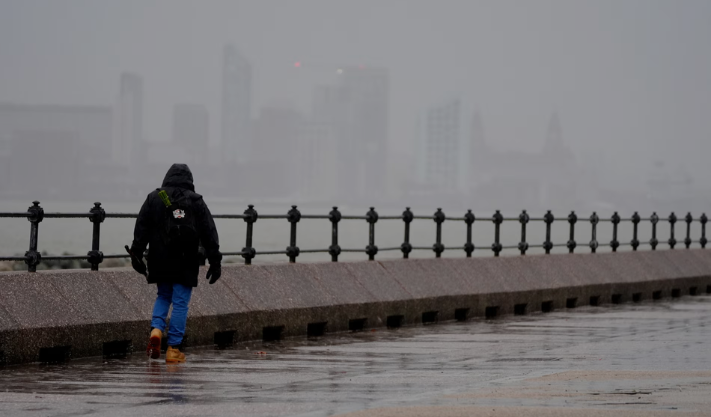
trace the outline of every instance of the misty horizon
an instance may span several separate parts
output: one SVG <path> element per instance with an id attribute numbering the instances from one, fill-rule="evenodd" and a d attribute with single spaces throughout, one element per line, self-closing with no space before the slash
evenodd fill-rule
<path id="1" fill-rule="evenodd" d="M 342 168 L 336 149 L 316 154 L 319 163 L 307 162 L 285 135 L 306 130 L 314 144 L 342 141 L 362 128 L 376 145 L 364 157 L 358 184 L 363 191 L 382 182 L 382 191 L 357 194 L 360 200 L 402 205 L 438 197 L 457 206 L 471 206 L 478 196 L 487 200 L 486 207 L 526 207 L 509 194 L 528 187 L 527 183 L 508 184 L 526 176 L 575 177 L 568 189 L 595 195 L 564 199 L 552 196 L 545 188 L 559 189 L 557 179 L 529 198 L 542 206 L 595 207 L 596 202 L 623 207 L 642 205 L 647 197 L 698 207 L 708 202 L 704 180 L 711 133 L 711 55 L 704 46 L 711 32 L 706 22 L 711 13 L 711 3 L 690 0 L 681 2 L 647 1 L 428 2 L 424 1 L 355 2 L 175 2 L 5 1 L 0 6 L 0 103 L 24 106 L 94 106 L 111 108 L 113 136 L 118 128 L 114 112 L 122 94 L 120 80 L 128 74 L 140 83 L 140 139 L 149 145 L 142 150 L 141 174 L 148 183 L 134 193 L 144 195 L 157 185 L 170 163 L 198 158 L 196 184 L 211 183 L 224 176 L 251 177 L 253 188 L 237 188 L 228 195 L 243 200 L 267 198 L 338 204 L 343 183 L 323 181 Z M 385 71 L 387 79 L 383 128 L 373 134 L 370 115 L 353 125 L 326 123 L 336 132 L 315 132 L 317 94 L 324 88 L 340 88 L 352 71 Z M 479 123 L 480 139 L 489 153 L 484 162 L 462 161 L 454 185 L 443 186 L 441 174 L 428 177 L 423 168 L 423 114 L 455 99 L 462 106 L 456 125 L 465 147 L 449 152 L 470 154 L 471 123 Z M 225 156 L 224 61 L 227 48 L 233 48 L 250 66 L 248 109 L 240 113 L 249 120 L 249 145 L 230 150 L 243 169 L 230 175 L 214 169 Z M 294 190 L 301 177 L 306 165 L 318 167 L 307 190 Z M 555 117 L 561 135 L 555 152 L 551 146 L 551 123 Z M 573 162 L 564 171 L 547 169 L 558 157 Z M 221 188 L 206 188 L 208 197 L 227 195 Z M 284 168 L 270 179 L 268 163 Z M 77 194 L 93 202 L 91 186 Z M 313 190 L 333 190 L 309 198 Z M 51 139 L 45 134 L 37 143 Z"/>

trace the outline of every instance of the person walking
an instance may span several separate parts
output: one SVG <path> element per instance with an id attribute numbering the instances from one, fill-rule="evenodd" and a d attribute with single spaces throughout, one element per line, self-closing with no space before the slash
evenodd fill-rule
<path id="1" fill-rule="evenodd" d="M 181 352 L 189 305 L 193 288 L 197 286 L 200 260 L 200 244 L 203 248 L 210 265 L 206 275 L 212 285 L 221 277 L 221 258 L 218 234 L 211 214 L 201 195 L 195 192 L 192 173 L 186 164 L 173 164 L 166 174 L 161 187 L 150 193 L 143 204 L 135 223 L 134 238 L 130 251 L 132 255 L 132 265 L 136 271 L 146 275 L 149 284 L 157 284 L 157 296 L 153 310 L 147 354 L 153 359 L 159 359 L 162 335 L 166 328 L 166 320 L 172 303 L 172 311 L 168 333 L 166 363 L 185 363 L 185 354 Z M 142 259 L 148 246 L 147 262 L 147 274 Z"/>

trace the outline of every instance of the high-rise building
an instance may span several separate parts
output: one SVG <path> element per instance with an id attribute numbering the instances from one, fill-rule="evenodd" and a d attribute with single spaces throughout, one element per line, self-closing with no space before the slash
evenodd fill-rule
<path id="1" fill-rule="evenodd" d="M 550 150 L 563 148 L 565 145 L 563 141 L 560 120 L 557 113 L 553 113 L 550 119 L 548 124 L 547 135 L 545 145 L 545 149 Z"/>
<path id="2" fill-rule="evenodd" d="M 189 163 L 200 165 L 206 164 L 209 150 L 209 115 L 205 106 L 197 104 L 179 104 L 174 106 L 173 115 L 173 143 L 184 148 L 187 152 L 189 156 Z"/>
<path id="3" fill-rule="evenodd" d="M 462 126 L 462 105 L 459 99 L 452 99 L 441 105 L 432 107 L 426 110 L 420 118 L 418 162 L 418 176 L 422 185 L 435 188 L 439 191 L 455 191 L 464 186 L 467 169 L 469 152 L 465 143 L 468 137 Z"/>
<path id="4" fill-rule="evenodd" d="M 129 167 L 141 162 L 144 154 L 143 145 L 143 80 L 139 75 L 125 72 L 121 74 L 115 126 L 116 131 L 112 140 L 112 159 L 115 163 Z"/>
<path id="5" fill-rule="evenodd" d="M 486 138 L 484 130 L 484 126 L 480 112 L 475 112 L 472 117 L 470 131 L 469 135 L 470 139 L 469 143 L 470 157 L 470 165 L 475 165 L 482 162 L 486 157 L 490 150 L 486 142 Z"/>
<path id="6" fill-rule="evenodd" d="M 333 116 L 338 143 L 339 175 L 339 187 L 344 197 L 369 198 L 383 197 L 388 183 L 387 171 L 389 118 L 389 75 L 387 70 L 382 68 L 365 68 L 361 66 L 339 69 L 341 79 L 336 96 L 336 102 Z"/>
<path id="7" fill-rule="evenodd" d="M 331 125 L 315 121 L 304 121 L 300 126 L 298 132 L 297 168 L 299 197 L 313 201 L 329 201 L 335 203 L 338 179 L 336 175 L 338 165 L 336 144 L 333 127 Z"/>
<path id="8" fill-rule="evenodd" d="M 112 110 L 110 106 L 31 105 L 6 103 L 0 105 L 0 176 L 2 184 L 0 188 L 3 192 L 19 196 L 29 195 L 35 198 L 51 195 L 62 195 L 69 196 L 84 188 L 86 184 L 97 177 L 101 170 L 92 171 L 94 168 L 106 166 L 111 157 Z"/>
<path id="9" fill-rule="evenodd" d="M 222 71 L 222 100 L 221 141 L 223 162 L 228 164 L 243 163 L 249 160 L 251 153 L 251 131 L 250 127 L 251 107 L 251 84 L 252 72 L 250 64 L 234 45 L 228 45 L 224 48 Z"/>

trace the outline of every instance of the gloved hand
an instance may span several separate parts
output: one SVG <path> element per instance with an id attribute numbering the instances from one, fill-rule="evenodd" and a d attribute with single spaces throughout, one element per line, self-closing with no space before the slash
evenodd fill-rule
<path id="1" fill-rule="evenodd" d="M 146 265 L 143 261 L 143 253 L 136 248 L 131 246 L 130 252 L 134 255 L 131 258 L 131 263 L 134 270 L 142 275 L 146 275 L 147 271 Z"/>
<path id="2" fill-rule="evenodd" d="M 206 279 L 210 279 L 209 284 L 214 284 L 221 276 L 221 266 L 222 265 L 218 264 L 213 265 L 211 264 L 208 270 L 206 275 Z"/>

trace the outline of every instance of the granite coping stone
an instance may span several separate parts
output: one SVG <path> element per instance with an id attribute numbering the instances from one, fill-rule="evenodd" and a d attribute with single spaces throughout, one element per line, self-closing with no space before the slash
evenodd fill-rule
<path id="1" fill-rule="evenodd" d="M 641 259 L 632 252 L 618 252 L 616 253 L 607 253 L 599 255 L 602 262 L 602 267 L 608 270 L 613 278 L 614 283 L 635 283 L 649 280 L 649 267 L 641 261 Z"/>
<path id="2" fill-rule="evenodd" d="M 472 294 L 483 294 L 513 291 L 517 291 L 514 280 L 509 276 L 499 276 L 494 273 L 497 268 L 489 266 L 493 259 L 485 258 L 465 258 L 463 259 L 447 259 L 447 262 L 451 264 L 453 269 L 462 279 L 470 290 Z"/>
<path id="3" fill-rule="evenodd" d="M 706 271 L 711 270 L 711 249 L 694 249 L 689 252 L 693 254 L 700 263 Z"/>
<path id="4" fill-rule="evenodd" d="M 424 298 L 451 295 L 462 295 L 468 293 L 465 281 L 461 279 L 447 266 L 447 262 L 441 259 L 429 260 L 407 259 L 400 260 L 391 260 L 380 262 L 383 266 L 400 284 L 403 288 L 415 298 Z M 440 273 L 433 267 L 426 266 L 427 263 L 436 264 L 444 270 Z"/>
<path id="5" fill-rule="evenodd" d="M 152 313 L 153 307 L 157 294 L 157 286 L 154 284 L 147 284 L 145 277 L 130 269 L 121 268 L 121 270 L 112 270 L 100 271 L 101 274 L 107 274 L 117 285 L 118 290 L 127 298 L 129 302 L 136 310 L 139 316 L 145 320 L 150 320 Z"/>
<path id="6" fill-rule="evenodd" d="M 198 316 L 212 316 L 244 312 L 251 310 L 243 301 L 234 288 L 239 288 L 239 277 L 233 273 L 234 268 L 223 268 L 221 277 L 218 281 L 211 285 L 205 277 L 207 271 L 207 267 L 200 267 L 198 286 L 193 289 L 189 312 L 189 317 Z"/>
<path id="7" fill-rule="evenodd" d="M 270 310 L 324 306 L 333 304 L 335 300 L 323 287 L 314 275 L 314 270 L 310 268 L 308 264 L 277 264 L 262 266 L 248 265 L 233 267 L 235 272 L 239 275 L 236 285 L 244 281 L 244 285 L 236 289 L 235 293 L 239 295 L 247 306 L 258 309 Z"/>
<path id="8" fill-rule="evenodd" d="M 580 266 L 581 274 L 583 281 L 587 283 L 587 285 L 610 284 L 622 281 L 614 269 L 605 266 L 606 254 L 579 254 L 575 256 Z"/>
<path id="9" fill-rule="evenodd" d="M 234 294 L 238 296 L 248 310 L 268 310 L 273 308 L 273 300 L 276 293 L 283 304 L 283 308 L 293 308 L 295 304 L 292 299 L 285 294 L 280 292 L 282 290 L 277 286 L 275 287 L 272 277 L 263 266 L 256 265 L 223 265 L 222 269 L 222 273 L 225 277 L 229 276 L 235 279 L 228 279 L 223 283 L 221 278 L 217 284 L 223 284 Z"/>
<path id="10" fill-rule="evenodd" d="M 224 265 L 222 279 L 210 286 L 204 279 L 205 268 L 201 268 L 200 282 L 193 295 L 188 326 L 194 344 L 210 344 L 216 331 L 235 330 L 237 340 L 260 338 L 263 327 L 285 325 L 285 335 L 305 335 L 307 323 L 327 321 L 334 330 L 347 330 L 349 319 L 368 318 L 366 327 L 383 326 L 388 315 L 404 315 L 406 324 L 419 324 L 425 311 L 439 311 L 441 320 L 453 319 L 456 308 L 470 308 L 472 315 L 483 315 L 486 306 L 500 306 L 502 314 L 510 314 L 517 303 L 527 303 L 531 312 L 540 310 L 542 301 L 554 300 L 555 309 L 565 308 L 565 297 L 582 297 L 580 304 L 587 304 L 587 295 L 600 295 L 607 304 L 611 293 L 623 294 L 627 302 L 633 292 L 644 292 L 644 299 L 651 298 L 651 290 L 662 290 L 666 298 L 674 287 L 687 294 L 689 286 L 699 286 L 711 279 L 711 251 L 682 249 L 650 252 L 627 252 L 596 254 L 573 254 L 455 259 L 421 259 L 305 264 Z M 70 345 L 82 355 L 95 355 L 105 341 L 142 338 L 150 320 L 156 289 L 128 267 L 95 272 L 62 270 L 0 273 L 0 349 L 13 361 L 37 360 L 38 348 Z M 23 344 L 28 335 L 32 335 L 32 344 Z"/>
<path id="11" fill-rule="evenodd" d="M 540 287 L 540 274 L 534 264 L 530 261 L 528 256 L 507 256 L 503 257 L 485 258 L 485 263 L 493 277 L 496 277 L 497 283 L 502 284 L 502 288 L 498 292 L 506 292 L 510 291 L 519 292 L 543 289 Z"/>
<path id="12" fill-rule="evenodd" d="M 641 261 L 648 266 L 650 273 L 649 278 L 653 280 L 672 279 L 680 276 L 680 272 L 676 266 L 669 262 L 662 249 L 655 251 L 642 251 L 636 252 Z"/>
<path id="13" fill-rule="evenodd" d="M 86 319 L 81 315 L 74 305 L 58 293 L 56 289 L 45 276 L 48 274 L 34 273 L 38 275 L 28 276 L 27 273 L 7 276 L 0 276 L 0 303 L 14 321 L 18 323 L 21 328 L 66 327 L 84 323 Z"/>
<path id="14" fill-rule="evenodd" d="M 575 255 L 557 255 L 536 255 L 528 257 L 529 262 L 535 265 L 536 269 L 540 274 L 540 282 L 545 284 L 548 288 L 556 288 L 588 285 L 585 279 L 584 271 L 580 271 L 580 266 L 579 256 Z"/>
<path id="15" fill-rule="evenodd" d="M 690 250 L 684 249 L 673 250 L 675 252 L 672 257 L 668 250 L 661 253 L 665 260 L 675 267 L 679 273 L 679 277 L 696 277 L 709 276 L 709 270 L 699 258 Z"/>
<path id="16" fill-rule="evenodd" d="M 0 333 L 11 330 L 18 329 L 22 326 L 12 317 L 2 304 L 0 304 Z M 0 342 L 0 350 L 2 350 L 1 341 Z"/>
<path id="17" fill-rule="evenodd" d="M 47 274 L 42 279 L 52 285 L 56 290 L 80 315 L 83 323 L 109 323 L 141 320 L 145 318 L 117 287 L 123 283 L 110 276 L 90 271 L 83 271 L 79 273 L 63 274 Z"/>
<path id="18" fill-rule="evenodd" d="M 375 296 L 378 301 L 385 302 L 408 300 L 412 299 L 413 295 L 408 292 L 386 269 L 382 264 L 386 261 L 374 262 L 366 261 L 368 262 L 348 262 L 342 263 L 348 271 L 355 277 L 356 281 L 368 291 Z"/>
<path id="19" fill-rule="evenodd" d="M 337 263 L 316 263 L 308 265 L 313 272 L 313 274 L 324 289 L 332 296 L 336 303 L 343 305 L 378 302 L 378 298 L 357 281 L 350 269 L 344 268 Z"/>

